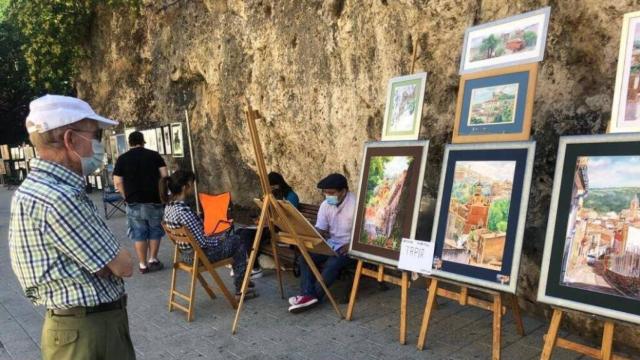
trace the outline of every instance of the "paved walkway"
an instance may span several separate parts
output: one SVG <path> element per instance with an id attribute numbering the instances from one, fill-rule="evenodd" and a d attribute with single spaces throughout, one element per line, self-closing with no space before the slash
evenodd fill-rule
<path id="1" fill-rule="evenodd" d="M 247 302 L 241 318 L 238 334 L 233 337 L 230 332 L 234 313 L 222 297 L 211 301 L 202 290 L 198 288 L 194 321 L 188 324 L 183 313 L 166 311 L 170 274 L 169 269 L 160 272 L 143 275 L 136 273 L 127 282 L 131 331 L 134 345 L 139 359 L 364 359 L 489 359 L 491 352 L 491 314 L 485 311 L 442 300 L 434 316 L 424 352 L 417 351 L 415 346 L 426 296 L 423 289 L 411 288 L 409 294 L 408 344 L 404 346 L 398 344 L 399 290 L 394 287 L 382 292 L 372 281 L 364 280 L 352 322 L 339 320 L 328 303 L 306 313 L 294 315 L 287 313 L 285 300 L 279 298 L 274 274 L 270 272 L 256 282 L 260 297 Z M 26 360 L 39 358 L 40 331 L 43 319 L 43 309 L 34 307 L 24 297 L 10 266 L 7 237 L 11 192 L 0 188 L 0 360 L 17 359 Z M 503 323 L 503 359 L 538 359 L 542 346 L 542 337 L 548 327 L 545 323 L 528 317 L 524 319 L 527 337 L 517 336 L 511 316 L 507 315 Z M 118 214 L 107 223 L 123 244 L 132 249 L 126 237 L 124 216 Z M 294 295 L 299 281 L 288 274 L 285 279 L 287 295 Z M 171 248 L 166 240 L 161 249 L 160 259 L 166 264 L 170 264 Z M 568 351 L 556 350 L 554 359 L 580 359 L 577 355 Z M 342 284 L 340 292 L 348 291 L 350 284 Z M 101 201 L 97 194 L 93 199 L 100 209 Z M 228 274 L 222 274 L 224 279 L 229 280 Z"/>

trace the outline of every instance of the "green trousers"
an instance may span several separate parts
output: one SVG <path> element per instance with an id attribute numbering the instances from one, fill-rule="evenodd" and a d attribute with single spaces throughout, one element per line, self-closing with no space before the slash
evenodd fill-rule
<path id="1" fill-rule="evenodd" d="M 41 343 L 42 359 L 47 360 L 67 360 L 75 359 L 98 360 L 109 360 L 113 359 L 122 360 L 135 359 L 135 353 L 130 336 L 128 318 L 126 308 L 104 312 L 87 314 L 81 312 L 75 315 L 62 316 L 54 315 L 48 310 L 43 325 Z"/>

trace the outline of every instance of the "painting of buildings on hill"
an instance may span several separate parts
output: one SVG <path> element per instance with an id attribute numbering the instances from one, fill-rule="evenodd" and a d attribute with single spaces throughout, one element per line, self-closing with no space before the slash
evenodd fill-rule
<path id="1" fill-rule="evenodd" d="M 560 280 L 561 285 L 622 297 L 640 301 L 640 156 L 580 156 L 577 160 L 574 172 L 571 200 Z"/>
<path id="2" fill-rule="evenodd" d="M 506 56 L 523 52 L 533 51 L 536 47 L 538 40 L 538 34 L 543 24 L 538 23 L 521 26 L 516 26 L 481 35 L 470 39 L 471 51 L 471 62 Z"/>
<path id="3" fill-rule="evenodd" d="M 516 161 L 457 161 L 455 167 L 455 173 L 452 186 L 442 256 L 443 260 L 500 271 L 502 267 L 502 262 L 505 246 L 514 177 L 515 173 Z"/>
<path id="4" fill-rule="evenodd" d="M 413 210 L 408 205 L 409 191 L 407 181 L 410 166 L 415 159 L 411 156 L 372 156 L 369 165 L 368 177 L 366 183 L 364 215 L 359 241 L 361 244 L 371 245 L 395 251 L 399 250 L 402 237 L 403 221 L 411 221 L 411 216 L 405 216 L 404 212 Z"/>
<path id="5" fill-rule="evenodd" d="M 510 124 L 514 123 L 519 83 L 516 83 L 472 89 L 470 100 L 470 108 L 467 126 L 489 125 L 496 124 Z"/>

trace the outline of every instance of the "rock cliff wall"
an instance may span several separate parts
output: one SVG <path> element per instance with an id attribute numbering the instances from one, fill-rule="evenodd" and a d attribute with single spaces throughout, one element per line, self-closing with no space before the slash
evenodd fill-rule
<path id="1" fill-rule="evenodd" d="M 138 17 L 100 9 L 92 25 L 89 47 L 92 57 L 83 63 L 78 83 L 79 94 L 104 113 L 139 129 L 183 120 L 185 108 L 191 117 L 194 149 L 202 191 L 232 191 L 235 202 L 248 205 L 258 191 L 253 155 L 243 114 L 245 96 L 267 119 L 259 125 L 269 169 L 282 172 L 306 202 L 320 200 L 315 185 L 319 178 L 335 170 L 344 173 L 356 189 L 363 142 L 380 138 L 388 78 L 409 73 L 414 40 L 419 42 L 415 71 L 428 71 L 427 88 L 420 137 L 431 140 L 424 192 L 419 237 L 428 239 L 445 143 L 450 142 L 459 78 L 457 73 L 464 32 L 466 27 L 547 6 L 553 6 L 546 55 L 540 69 L 534 112 L 532 136 L 538 142 L 519 288 L 520 302 L 528 311 L 543 314 L 548 308 L 535 303 L 535 299 L 559 135 L 604 133 L 610 112 L 623 13 L 640 9 L 627 0 L 270 0 L 182 0 L 146 1 Z M 573 315 L 571 325 L 592 336 L 601 330 L 597 321 Z M 639 329 L 618 327 L 616 340 L 638 347 Z M 188 157 L 171 166 L 188 166 Z"/>

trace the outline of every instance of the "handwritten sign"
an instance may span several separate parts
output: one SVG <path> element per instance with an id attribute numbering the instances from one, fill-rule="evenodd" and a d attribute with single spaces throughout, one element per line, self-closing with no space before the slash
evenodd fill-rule
<path id="1" fill-rule="evenodd" d="M 403 238 L 401 244 L 400 254 L 398 268 L 409 271 L 416 272 L 427 275 L 431 275 L 434 249 L 433 243 L 429 242 L 411 239 Z"/>

